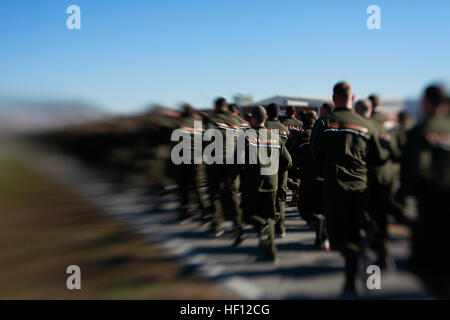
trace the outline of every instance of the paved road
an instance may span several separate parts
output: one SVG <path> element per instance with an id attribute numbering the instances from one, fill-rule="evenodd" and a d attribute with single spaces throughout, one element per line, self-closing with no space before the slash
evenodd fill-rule
<path id="1" fill-rule="evenodd" d="M 313 247 L 314 233 L 308 230 L 305 224 L 297 215 L 295 208 L 289 207 L 286 213 L 287 237 L 276 241 L 279 252 L 279 260 L 277 264 L 254 261 L 257 254 L 257 241 L 255 233 L 251 229 L 246 231 L 249 237 L 240 247 L 232 248 L 232 232 L 225 233 L 221 238 L 213 239 L 207 236 L 206 229 L 192 220 L 182 224 L 176 223 L 176 202 L 173 195 L 168 194 L 162 197 L 152 198 L 145 194 L 143 189 L 136 186 L 131 186 L 119 189 L 90 172 L 71 159 L 60 155 L 47 155 L 39 157 L 37 167 L 67 182 L 106 212 L 117 217 L 151 240 L 157 240 L 186 265 L 186 271 L 218 281 L 241 298 L 250 299 L 304 299 L 340 298 L 343 281 L 343 260 L 337 253 L 316 251 Z M 361 280 L 360 287 L 360 296 L 364 298 L 403 298 L 407 299 L 430 298 L 416 278 L 405 270 L 409 250 L 407 238 L 394 233 L 390 242 L 390 248 L 397 264 L 397 271 L 382 272 L 381 290 L 366 290 Z"/>

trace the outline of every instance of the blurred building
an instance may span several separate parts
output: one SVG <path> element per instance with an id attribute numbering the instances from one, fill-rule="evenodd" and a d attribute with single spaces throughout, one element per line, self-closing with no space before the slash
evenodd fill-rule
<path id="1" fill-rule="evenodd" d="M 275 95 L 275 96 L 264 99 L 257 102 L 253 105 L 268 105 L 271 103 L 277 103 L 280 107 L 280 114 L 283 116 L 285 112 L 285 106 L 291 106 L 295 107 L 297 114 L 300 110 L 307 111 L 312 110 L 317 111 L 320 115 L 320 109 L 324 102 L 332 103 L 331 98 L 321 97 L 294 96 L 280 95 Z"/>
<path id="2" fill-rule="evenodd" d="M 239 106 L 244 106 L 253 104 L 253 96 L 239 93 L 233 96 L 233 102 Z"/>
<path id="3" fill-rule="evenodd" d="M 294 96 L 286 95 L 276 95 L 256 102 L 252 105 L 267 105 L 271 103 L 275 103 L 279 105 L 281 115 L 284 115 L 284 110 L 286 106 L 293 106 L 297 111 L 304 110 L 304 111 L 311 110 L 316 110 L 320 115 L 320 110 L 323 103 L 328 103 L 333 104 L 331 96 L 329 97 Z M 418 102 L 414 100 L 392 99 L 382 100 L 381 111 L 387 114 L 392 120 L 396 120 L 398 113 L 405 110 L 413 114 L 417 114 Z"/>

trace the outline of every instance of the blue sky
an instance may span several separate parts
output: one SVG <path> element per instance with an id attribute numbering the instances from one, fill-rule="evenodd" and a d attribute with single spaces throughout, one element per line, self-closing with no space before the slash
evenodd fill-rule
<path id="1" fill-rule="evenodd" d="M 198 107 L 209 107 L 213 98 L 220 95 L 230 98 L 236 93 L 252 94 L 257 101 L 275 94 L 317 95 L 329 95 L 333 84 L 342 79 L 352 82 L 357 97 L 376 92 L 385 97 L 417 97 L 428 82 L 436 80 L 448 81 L 450 73 L 450 1 L 378 0 L 309 1 L 259 0 L 54 0 L 1 0 L 0 8 L 0 96 L 34 98 L 82 99 L 112 111 L 129 112 L 138 110 L 149 103 L 158 102 L 172 107 L 185 100 Z M 81 30 L 67 30 L 66 25 L 66 7 L 76 3 L 81 9 Z M 366 26 L 366 7 L 376 3 L 381 9 L 381 30 L 368 30 Z"/>

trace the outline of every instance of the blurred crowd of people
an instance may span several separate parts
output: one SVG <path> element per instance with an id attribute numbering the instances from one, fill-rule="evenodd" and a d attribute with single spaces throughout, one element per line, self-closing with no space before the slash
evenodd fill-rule
<path id="1" fill-rule="evenodd" d="M 210 115 L 197 111 L 189 105 L 184 105 L 180 127 L 191 138 L 202 134 L 201 145 L 192 142 L 189 152 L 204 151 L 208 146 L 203 138 L 210 128 L 217 129 L 223 136 L 232 131 L 238 140 L 242 134 L 245 144 L 246 155 L 244 163 L 183 163 L 176 166 L 176 175 L 181 200 L 180 220 L 198 219 L 200 223 L 210 225 L 211 236 L 220 237 L 224 231 L 224 220 L 233 221 L 235 238 L 232 246 L 238 246 L 246 239 L 246 226 L 254 226 L 259 237 L 260 259 L 277 262 L 276 238 L 286 237 L 285 210 L 287 202 L 296 206 L 300 216 L 316 234 L 315 246 L 319 250 L 339 250 L 345 259 L 345 294 L 356 294 L 357 271 L 361 263 L 378 265 L 381 270 L 395 267 L 388 249 L 388 222 L 393 220 L 413 229 L 410 267 L 438 297 L 450 297 L 450 277 L 446 272 L 450 269 L 446 257 L 449 241 L 446 235 L 450 215 L 446 200 L 450 194 L 450 135 L 449 98 L 440 86 L 431 85 L 424 92 L 422 102 L 422 120 L 415 124 L 409 113 L 401 112 L 395 122 L 380 110 L 382 103 L 376 94 L 356 101 L 351 85 L 341 81 L 333 87 L 333 104 L 323 104 L 319 115 L 314 110 L 296 114 L 296 109 L 287 105 L 285 115 L 280 117 L 280 107 L 273 103 L 266 106 L 255 106 L 249 114 L 241 114 L 238 106 L 219 97 L 215 102 L 214 112 Z M 276 151 L 278 170 L 271 174 L 261 174 L 268 165 L 258 157 L 254 162 L 248 156 L 251 148 L 262 149 L 269 155 Z M 418 216 L 414 219 L 406 213 L 406 199 L 411 196 L 417 200 Z M 376 260 L 368 262 L 367 250 L 375 252 Z M 201 127 L 195 126 L 195 121 L 201 121 Z"/>

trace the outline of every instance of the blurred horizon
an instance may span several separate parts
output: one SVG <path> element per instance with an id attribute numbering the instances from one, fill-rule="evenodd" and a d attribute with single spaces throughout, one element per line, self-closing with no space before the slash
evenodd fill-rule
<path id="1" fill-rule="evenodd" d="M 425 85 L 431 82 L 444 82 L 448 84 L 450 43 L 443 41 L 450 32 L 450 26 L 447 22 L 450 2 L 404 1 L 348 1 L 341 3 L 294 1 L 261 1 L 257 3 L 230 0 L 225 3 L 196 0 L 187 2 L 171 1 L 44 1 L 17 0 L 0 3 L 0 40 L 4 49 L 0 52 L 0 101 L 4 98 L 32 100 L 81 101 L 92 105 L 104 112 L 127 114 L 144 111 L 147 106 L 156 104 L 176 108 L 184 101 L 198 108 L 209 108 L 214 97 L 221 96 L 230 99 L 237 93 L 252 95 L 255 101 L 275 95 L 330 96 L 333 84 L 341 80 L 348 80 L 354 87 L 356 96 L 360 98 L 375 92 L 385 99 L 418 99 Z M 81 30 L 68 30 L 66 26 L 66 8 L 74 3 L 81 8 Z M 381 10 L 381 30 L 367 30 L 367 6 L 377 4 Z"/>

